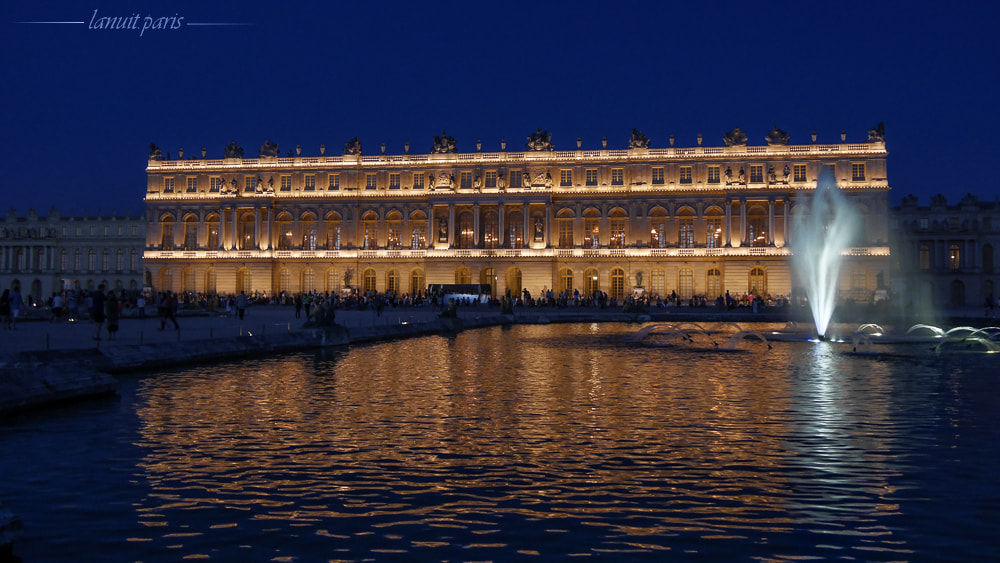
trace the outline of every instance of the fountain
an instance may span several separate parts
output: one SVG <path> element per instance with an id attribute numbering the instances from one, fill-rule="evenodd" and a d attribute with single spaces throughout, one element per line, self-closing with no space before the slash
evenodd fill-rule
<path id="1" fill-rule="evenodd" d="M 793 268 L 801 286 L 805 289 L 818 337 L 824 339 L 836 305 L 837 284 L 844 250 L 853 240 L 858 224 L 857 214 L 836 185 L 836 181 L 831 171 L 823 170 L 811 199 L 804 205 L 797 206 L 793 215 Z"/>

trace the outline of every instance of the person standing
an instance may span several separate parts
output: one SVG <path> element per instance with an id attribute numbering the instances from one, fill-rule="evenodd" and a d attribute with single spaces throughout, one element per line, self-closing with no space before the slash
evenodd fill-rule
<path id="1" fill-rule="evenodd" d="M 91 295 L 91 308 L 90 313 L 96 327 L 95 335 L 93 339 L 98 341 L 101 340 L 101 333 L 105 317 L 105 305 L 104 284 L 100 284 L 96 292 Z"/>
<path id="2" fill-rule="evenodd" d="M 57 292 L 52 296 L 51 317 L 50 322 L 58 322 L 61 320 L 63 307 L 64 303 L 64 299 L 61 292 Z"/>
<path id="3" fill-rule="evenodd" d="M 145 318 L 146 299 L 145 299 L 144 295 L 140 294 L 137 299 L 136 306 L 138 310 L 138 317 L 140 320 Z"/>
<path id="4" fill-rule="evenodd" d="M 113 341 L 119 327 L 119 316 L 120 318 L 119 302 L 113 291 L 109 291 L 105 303 L 105 312 L 107 324 L 108 339 Z"/>
<path id="5" fill-rule="evenodd" d="M 247 298 L 244 290 L 240 294 L 237 298 L 236 303 L 238 319 L 242 320 L 244 319 L 245 311 L 247 304 Z"/>
<path id="6" fill-rule="evenodd" d="M 14 285 L 10 293 L 9 300 L 9 304 L 11 312 L 10 315 L 12 319 L 11 329 L 16 329 L 17 321 L 21 313 L 21 309 L 23 305 L 23 301 L 17 285 Z"/>
<path id="7" fill-rule="evenodd" d="M 10 329 L 12 324 L 10 302 L 10 289 L 4 289 L 2 295 L 0 295 L 0 317 L 2 319 L 4 331 Z"/>

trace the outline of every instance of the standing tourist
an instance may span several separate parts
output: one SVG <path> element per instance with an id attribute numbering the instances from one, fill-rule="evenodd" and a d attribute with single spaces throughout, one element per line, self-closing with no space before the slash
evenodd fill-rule
<path id="1" fill-rule="evenodd" d="M 53 296 L 52 300 L 51 315 L 50 322 L 59 322 L 61 319 L 62 311 L 64 303 L 64 300 L 61 292 L 56 292 Z"/>
<path id="2" fill-rule="evenodd" d="M 10 302 L 10 289 L 5 289 L 0 297 L 0 317 L 2 319 L 4 330 L 11 329 L 12 324 Z"/>
<path id="3" fill-rule="evenodd" d="M 12 320 L 11 329 L 16 329 L 17 321 L 20 316 L 23 303 L 21 294 L 19 292 L 19 285 L 14 285 L 9 296 L 10 316 Z"/>
<path id="4" fill-rule="evenodd" d="M 239 321 L 244 319 L 245 311 L 247 304 L 247 298 L 244 290 L 240 294 L 237 298 L 236 303 L 238 317 Z"/>
<path id="5" fill-rule="evenodd" d="M 96 327 L 96 331 L 93 339 L 98 341 L 102 339 L 100 336 L 105 318 L 105 305 L 104 284 L 100 284 L 96 292 L 93 292 L 91 296 L 91 306 L 90 313 Z"/>
<path id="6" fill-rule="evenodd" d="M 119 302 L 114 292 L 109 290 L 105 303 L 105 310 L 107 325 L 108 339 L 113 341 L 119 327 L 119 316 L 120 318 Z"/>

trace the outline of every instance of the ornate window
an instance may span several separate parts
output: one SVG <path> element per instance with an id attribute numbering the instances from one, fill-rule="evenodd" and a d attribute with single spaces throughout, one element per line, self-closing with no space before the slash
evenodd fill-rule
<path id="1" fill-rule="evenodd" d="M 280 178 L 280 191 L 290 191 L 292 184 L 292 179 L 291 175 L 282 175 Z"/>
<path id="2" fill-rule="evenodd" d="M 328 190 L 339 190 L 340 186 L 340 181 L 339 174 L 329 174 L 328 179 Z"/>
<path id="3" fill-rule="evenodd" d="M 413 178 L 413 184 L 412 189 L 418 190 L 420 189 L 424 189 L 425 185 L 425 175 L 422 173 L 414 173 Z"/>
<path id="4" fill-rule="evenodd" d="M 389 189 L 400 189 L 401 185 L 401 173 L 389 173 Z"/>
<path id="5" fill-rule="evenodd" d="M 706 296 L 711 299 L 714 299 L 723 294 L 721 270 L 717 268 L 712 268 L 707 271 Z"/>
<path id="6" fill-rule="evenodd" d="M 171 177 L 163 178 L 163 193 L 173 193 L 175 186 L 175 179 Z"/>
<path id="7" fill-rule="evenodd" d="M 315 191 L 316 185 L 316 176 L 313 174 L 308 174 L 304 176 L 304 191 Z"/>
<path id="8" fill-rule="evenodd" d="M 186 193 L 193 193 L 197 192 L 197 178 L 193 177 L 189 177 L 187 180 L 187 184 Z"/>
<path id="9" fill-rule="evenodd" d="M 653 296 L 661 297 L 665 295 L 665 272 L 663 268 L 655 267 L 651 269 L 650 282 L 650 289 Z"/>
<path id="10" fill-rule="evenodd" d="M 852 163 L 852 181 L 864 181 L 866 177 L 865 163 Z"/>
<path id="11" fill-rule="evenodd" d="M 685 209 L 680 212 L 678 219 L 679 231 L 678 244 L 680 248 L 694 248 L 694 217 L 693 212 L 689 209 Z"/>
<path id="12" fill-rule="evenodd" d="M 750 165 L 750 183 L 761 183 L 764 181 L 763 170 L 763 165 Z"/>
<path id="13" fill-rule="evenodd" d="M 560 169 L 560 185 L 565 187 L 572 186 L 572 169 Z"/>
<path id="14" fill-rule="evenodd" d="M 587 169 L 585 173 L 586 175 L 586 186 L 594 186 L 598 185 L 598 173 L 597 169 Z"/>
<path id="15" fill-rule="evenodd" d="M 692 166 L 679 166 L 679 184 L 692 184 Z"/>
<path id="16" fill-rule="evenodd" d="M 663 167 L 652 167 L 652 173 L 651 178 L 652 184 L 664 184 L 664 179 L 665 179 Z"/>
<path id="17" fill-rule="evenodd" d="M 584 273 L 584 297 L 589 299 L 589 298 L 593 297 L 594 293 L 600 289 L 599 276 L 597 268 L 588 268 Z"/>
<path id="18" fill-rule="evenodd" d="M 807 168 L 805 164 L 793 164 L 793 181 L 798 182 L 806 182 L 806 172 Z"/>
<path id="19" fill-rule="evenodd" d="M 720 183 L 720 166 L 714 166 L 707 166 L 707 183 L 712 184 L 716 184 Z"/>
<path id="20" fill-rule="evenodd" d="M 624 179 L 623 175 L 624 169 L 622 168 L 612 168 L 611 172 L 612 178 L 611 185 L 624 185 Z"/>
<path id="21" fill-rule="evenodd" d="M 362 277 L 362 291 L 366 294 L 376 294 L 376 275 L 375 270 L 371 268 L 368 268 L 364 270 Z"/>
<path id="22" fill-rule="evenodd" d="M 496 170 L 492 170 L 485 173 L 485 188 L 497 188 L 497 178 L 498 176 Z"/>
<path id="23" fill-rule="evenodd" d="M 720 248 L 722 245 L 722 217 L 719 215 L 708 215 L 706 221 L 706 248 Z"/>
<path id="24" fill-rule="evenodd" d="M 611 272 L 611 298 L 620 300 L 624 298 L 625 294 L 625 271 L 621 268 L 614 268 Z"/>
<path id="25" fill-rule="evenodd" d="M 566 249 L 573 248 L 574 244 L 574 218 L 560 218 L 557 220 L 558 224 L 559 248 Z"/>
<path id="26" fill-rule="evenodd" d="M 759 267 L 753 267 L 749 273 L 749 277 L 748 292 L 758 297 L 763 297 L 767 295 L 766 274 L 763 268 Z"/>
<path id="27" fill-rule="evenodd" d="M 455 271 L 455 284 L 471 284 L 471 275 L 470 270 L 466 267 L 461 267 Z"/>
<path id="28" fill-rule="evenodd" d="M 953 243 L 949 245 L 949 268 L 952 270 L 959 270 L 961 267 L 961 252 L 960 247 L 957 243 Z"/>
<path id="29" fill-rule="evenodd" d="M 566 292 L 570 295 L 574 289 L 573 282 L 573 273 L 571 269 L 567 268 L 564 268 L 559 271 L 559 278 L 560 282 L 559 287 L 560 292 Z"/>
<path id="30" fill-rule="evenodd" d="M 288 293 L 290 290 L 290 271 L 286 268 L 282 268 L 279 273 L 279 292 L 284 293 Z"/>
<path id="31" fill-rule="evenodd" d="M 460 187 L 464 189 L 468 189 L 473 187 L 473 175 L 471 171 L 464 171 L 460 173 Z"/>
<path id="32" fill-rule="evenodd" d="M 417 268 L 411 271 L 410 279 L 411 295 L 415 295 L 419 292 L 422 292 L 425 286 L 425 279 L 423 269 Z"/>
<path id="33" fill-rule="evenodd" d="M 693 272 L 691 268 L 680 268 L 678 275 L 678 295 L 680 299 L 689 300 L 693 297 Z"/>
<path id="34" fill-rule="evenodd" d="M 399 294 L 400 286 L 400 277 L 396 269 L 391 269 L 386 272 L 386 292 L 395 295 Z"/>
<path id="35" fill-rule="evenodd" d="M 367 173 L 366 176 L 366 189 L 377 189 L 377 173 Z"/>

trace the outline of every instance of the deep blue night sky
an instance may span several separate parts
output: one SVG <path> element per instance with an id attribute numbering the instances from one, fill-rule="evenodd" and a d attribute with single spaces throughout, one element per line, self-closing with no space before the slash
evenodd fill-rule
<path id="1" fill-rule="evenodd" d="M 522 150 L 525 137 L 539 127 L 548 130 L 557 149 L 572 149 L 581 135 L 584 148 L 598 148 L 605 134 L 610 148 L 625 148 L 633 126 L 648 135 L 654 147 L 664 147 L 673 133 L 678 146 L 693 146 L 701 132 L 706 146 L 720 146 L 723 132 L 740 126 L 757 146 L 774 125 L 791 133 L 792 144 L 807 144 L 814 128 L 820 143 L 837 143 L 844 128 L 849 142 L 861 142 L 880 120 L 886 125 L 892 205 L 911 192 L 925 204 L 931 194 L 944 193 L 954 203 L 968 191 L 991 201 L 999 195 L 992 172 L 1000 138 L 1000 113 L 996 108 L 1000 44 L 993 36 L 1000 9 L 996 3 L 803 2 L 747 3 L 721 2 L 434 2 L 155 2 L 94 0 L 8 4 L 3 11 L 1 179 L 4 208 L 36 208 L 43 216 L 53 204 L 63 213 L 141 213 L 148 143 L 170 152 L 220 158 L 225 144 L 234 139 L 253 157 L 265 139 L 277 142 L 283 155 L 301 143 L 304 155 L 317 155 L 323 142 L 329 154 L 339 154 L 346 140 L 359 135 L 366 153 L 377 153 L 383 140 L 389 153 L 401 153 L 408 139 L 413 153 L 426 152 L 442 129 L 457 139 L 459 151 L 472 151 L 481 137 L 484 151 L 496 151 L 505 136 L 510 150 Z M 141 29 L 147 16 L 184 18 L 178 30 L 90 30 L 95 8 L 100 16 L 135 17 Z M 18 23 L 30 21 L 84 21 L 80 24 Z M 244 23 L 238 26 L 195 26 L 190 23 Z"/>

